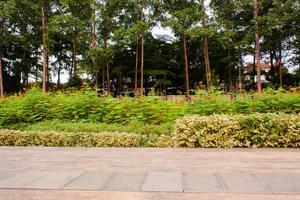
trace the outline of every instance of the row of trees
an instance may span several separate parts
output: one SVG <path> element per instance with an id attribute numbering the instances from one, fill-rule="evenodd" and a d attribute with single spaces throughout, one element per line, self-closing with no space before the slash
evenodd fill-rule
<path id="1" fill-rule="evenodd" d="M 18 92 L 23 88 L 27 87 L 31 80 L 42 81 L 43 93 L 51 84 L 51 77 L 56 74 L 57 78 L 56 86 L 60 87 L 61 74 L 68 71 L 70 79 L 68 84 L 73 85 L 80 82 L 79 75 L 83 73 L 89 74 L 97 93 L 100 87 L 110 95 L 112 88 L 114 93 L 119 93 L 123 90 L 131 88 L 135 94 L 147 92 L 144 88 L 155 87 L 162 93 L 166 91 L 166 87 L 182 88 L 188 98 L 191 85 L 192 89 L 202 81 L 208 87 L 213 85 L 224 84 L 228 91 L 243 87 L 247 82 L 244 78 L 245 56 L 250 55 L 254 56 L 251 87 L 257 84 L 257 90 L 261 93 L 260 64 L 261 58 L 268 58 L 271 65 L 271 70 L 267 77 L 272 86 L 281 87 L 285 84 L 299 84 L 299 74 L 289 74 L 284 71 L 283 64 L 287 66 L 289 61 L 294 66 L 299 66 L 300 42 L 300 0 L 232 0 L 228 1 L 218 0 L 205 1 L 201 0 L 35 0 L 1 0 L 0 5 L 0 91 L 1 98 L 5 93 Z M 153 28 L 160 26 L 173 29 L 174 39 L 164 35 L 154 37 Z"/>

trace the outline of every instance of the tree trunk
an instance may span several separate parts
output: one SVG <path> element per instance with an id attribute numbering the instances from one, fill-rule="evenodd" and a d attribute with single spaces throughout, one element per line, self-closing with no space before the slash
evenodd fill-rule
<path id="1" fill-rule="evenodd" d="M 255 25 L 255 35 L 256 53 L 256 57 L 257 79 L 257 89 L 259 94 L 261 94 L 262 90 L 261 78 L 261 74 L 260 57 L 260 44 L 259 39 L 260 41 L 259 30 L 258 23 L 256 20 Z M 258 7 L 257 0 L 254 0 L 254 18 L 257 19 L 258 15 Z"/>
<path id="2" fill-rule="evenodd" d="M 41 6 L 42 20 L 42 34 L 43 50 L 43 73 L 42 88 L 42 92 L 45 93 L 46 93 L 46 83 L 47 77 L 46 79 L 47 73 L 47 55 L 46 38 L 46 25 L 45 10 L 45 6 L 43 1 Z"/>
<path id="3" fill-rule="evenodd" d="M 47 64 L 46 63 L 47 67 L 47 84 L 49 87 L 50 81 L 51 75 L 50 77 L 51 73 L 51 72 L 49 68 L 49 55 L 47 50 L 46 62 Z"/>
<path id="4" fill-rule="evenodd" d="M 256 69 L 256 54 L 255 56 L 256 53 L 254 49 L 253 60 L 253 65 L 252 74 L 252 78 L 253 90 L 257 89 L 256 88 L 256 86 L 254 85 L 256 85 L 255 81 Z M 256 43 L 255 45 L 255 50 L 256 48 Z"/>
<path id="5" fill-rule="evenodd" d="M 144 32 L 142 32 L 141 35 L 141 71 L 140 69 L 141 75 L 141 94 L 143 97 L 144 83 Z M 141 20 L 143 23 L 144 19 L 143 7 L 143 5 L 141 8 Z"/>
<path id="6" fill-rule="evenodd" d="M 276 81 L 275 75 L 274 60 L 274 56 L 273 51 L 274 50 L 270 49 L 270 57 L 271 71 L 270 70 L 271 78 L 271 82 L 274 84 L 276 84 L 276 82 L 275 79 Z"/>
<path id="7" fill-rule="evenodd" d="M 119 97 L 121 97 L 122 87 L 122 72 L 119 76 L 119 89 L 118 93 Z"/>
<path id="8" fill-rule="evenodd" d="M 92 19 L 92 48 L 96 48 L 97 44 L 96 43 L 96 38 L 97 40 L 96 35 L 96 0 L 92 0 L 93 10 L 94 8 L 94 13 L 93 13 L 94 15 Z M 98 86 L 99 74 L 99 70 L 96 65 L 96 61 L 94 56 L 92 59 L 93 66 L 95 70 L 95 93 L 97 97 L 98 94 Z"/>
<path id="9" fill-rule="evenodd" d="M 228 50 L 228 61 L 229 59 L 228 68 L 228 78 L 229 88 L 229 92 L 232 92 L 233 90 L 232 75 L 232 63 L 231 59 L 232 61 L 231 56 L 231 45 L 229 45 Z"/>
<path id="10" fill-rule="evenodd" d="M 188 61 L 187 49 L 186 42 L 186 38 L 184 34 L 183 36 L 183 42 L 184 54 L 185 66 L 186 82 L 186 95 L 185 93 L 186 98 L 190 99 L 189 84 L 189 76 Z"/>
<path id="11" fill-rule="evenodd" d="M 103 67 L 102 74 L 102 84 L 103 94 L 104 96 L 105 88 L 105 67 Z"/>
<path id="12" fill-rule="evenodd" d="M 110 78 L 109 69 L 109 65 L 107 61 L 106 64 L 106 70 L 107 84 L 107 95 L 110 96 L 111 95 L 110 88 Z"/>
<path id="13" fill-rule="evenodd" d="M 212 83 L 211 76 L 210 62 L 209 57 L 209 52 L 208 41 L 208 37 L 206 36 L 205 35 L 203 43 L 204 51 L 205 68 L 206 72 L 207 87 L 210 87 Z M 202 24 L 203 28 L 207 27 L 206 26 L 206 16 L 205 9 L 204 0 L 202 0 L 201 4 L 202 8 L 203 15 Z"/>
<path id="14" fill-rule="evenodd" d="M 3 75 L 2 71 L 3 73 L 2 60 L 2 54 L 0 51 L 0 98 L 2 99 L 4 97 L 4 93 L 3 80 Z"/>
<path id="15" fill-rule="evenodd" d="M 104 46 L 106 54 L 107 54 L 108 49 L 109 29 L 107 19 L 105 19 L 104 28 L 105 29 L 104 34 Z M 107 95 L 109 96 L 111 95 L 110 88 L 110 81 L 109 66 L 108 59 L 106 55 L 105 62 L 106 75 L 107 81 Z"/>
<path id="16" fill-rule="evenodd" d="M 136 97 L 138 93 L 138 69 L 139 53 L 139 38 L 137 41 L 136 53 L 135 64 L 135 78 L 134 89 L 134 93 Z"/>
<path id="17" fill-rule="evenodd" d="M 77 52 L 76 47 L 77 49 L 76 44 L 76 36 L 74 35 L 72 42 L 72 62 L 73 76 L 76 76 L 77 74 L 77 66 L 76 55 L 77 54 L 76 50 Z"/>
<path id="18" fill-rule="evenodd" d="M 36 65 L 35 70 L 35 83 L 38 83 L 38 67 Z"/>
<path id="19" fill-rule="evenodd" d="M 243 64 L 242 55 L 240 47 L 238 47 L 239 55 L 239 90 L 241 91 L 243 88 L 243 83 L 242 85 L 243 80 L 242 75 L 243 77 L 243 68 L 244 68 Z"/>
<path id="20" fill-rule="evenodd" d="M 61 83 L 61 79 L 60 81 L 61 73 L 61 67 L 59 63 L 57 75 L 58 76 L 57 83 L 57 87 L 59 90 Z"/>
<path id="21" fill-rule="evenodd" d="M 279 67 L 279 76 L 280 88 L 283 88 L 283 79 L 282 64 L 282 54 L 281 43 L 280 41 L 279 52 L 279 63 L 278 61 Z"/>
<path id="22" fill-rule="evenodd" d="M 205 63 L 206 75 L 207 83 L 207 87 L 211 87 L 212 82 L 211 77 L 210 61 L 209 58 L 208 43 L 208 39 L 206 36 L 204 39 L 204 53 Z"/>

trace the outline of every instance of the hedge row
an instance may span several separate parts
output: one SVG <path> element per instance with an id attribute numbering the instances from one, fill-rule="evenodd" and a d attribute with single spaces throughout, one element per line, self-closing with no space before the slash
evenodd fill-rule
<path id="1" fill-rule="evenodd" d="M 252 147 L 256 147 L 260 148 L 265 147 L 300 147 L 300 114 L 296 115 L 280 114 L 251 114 L 249 115 L 233 115 L 235 116 L 225 115 L 197 116 L 186 117 L 177 121 L 175 132 L 172 135 L 172 140 L 175 147 L 188 147 L 193 148 L 197 147 L 212 148 Z"/>
<path id="2" fill-rule="evenodd" d="M 140 138 L 137 134 L 125 133 L 117 133 L 119 132 L 111 133 L 79 133 L 57 132 L 34 132 L 24 131 L 24 132 L 12 130 L 2 130 L 0 133 L 0 146 L 36 146 L 59 147 L 138 147 Z"/>
<path id="3" fill-rule="evenodd" d="M 201 148 L 230 148 L 241 147 L 252 148 L 275 147 L 290 147 L 295 148 L 300 147 L 300 114 L 296 115 L 288 114 L 252 114 L 250 115 L 223 115 L 197 116 L 185 117 L 177 121 L 175 127 L 175 131 L 171 134 L 152 134 L 109 132 L 100 133 L 78 132 L 60 132 L 20 131 L 4 130 L 0 131 L 0 146 L 37 146 L 84 147 L 178 147 Z"/>

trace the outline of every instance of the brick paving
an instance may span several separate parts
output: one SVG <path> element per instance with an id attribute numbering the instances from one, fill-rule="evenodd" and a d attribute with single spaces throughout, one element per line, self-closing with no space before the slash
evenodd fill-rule
<path id="1" fill-rule="evenodd" d="M 0 200 L 33 199 L 147 199 L 259 199 L 300 199 L 300 149 L 162 149 L 128 149 L 106 148 L 53 148 L 31 147 L 0 147 Z"/>

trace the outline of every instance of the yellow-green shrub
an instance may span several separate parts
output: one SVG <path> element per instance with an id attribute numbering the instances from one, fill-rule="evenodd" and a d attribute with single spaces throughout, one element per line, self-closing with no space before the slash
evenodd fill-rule
<path id="1" fill-rule="evenodd" d="M 197 116 L 185 117 L 177 121 L 176 127 L 172 137 L 175 147 L 192 147 L 190 148 L 199 147 L 215 148 L 248 147 L 300 147 L 300 115 L 278 114 L 252 114 L 248 115 L 223 115 Z"/>
<path id="2" fill-rule="evenodd" d="M 59 147 L 135 147 L 139 146 L 139 142 L 140 138 L 137 134 L 113 132 L 113 133 L 106 132 L 100 133 L 81 133 L 59 132 L 37 132 L 6 130 L 0 130 L 0 146 L 36 146 Z"/>

